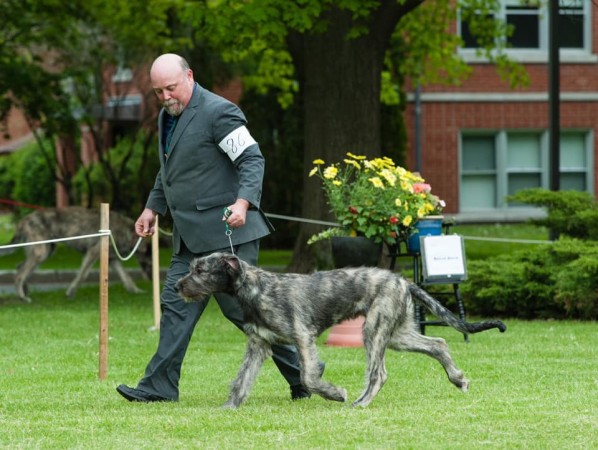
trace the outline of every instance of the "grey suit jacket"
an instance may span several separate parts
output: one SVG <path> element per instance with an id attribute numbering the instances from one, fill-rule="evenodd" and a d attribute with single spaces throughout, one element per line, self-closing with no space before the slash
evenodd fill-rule
<path id="1" fill-rule="evenodd" d="M 193 253 L 202 253 L 230 247 L 229 239 L 225 234 L 225 225 L 222 220 L 223 208 L 232 204 L 239 198 L 249 201 L 252 206 L 248 212 L 246 223 L 243 227 L 233 230 L 231 236 L 234 246 L 267 236 L 273 228 L 260 209 L 265 161 L 257 143 L 248 147 L 233 161 L 218 144 L 231 133 L 247 124 L 246 118 L 237 106 L 196 84 L 191 100 L 180 116 L 173 133 L 169 150 L 166 156 L 162 139 L 163 109 L 158 116 L 160 169 L 145 206 L 163 216 L 170 210 L 173 220 L 173 247 L 175 254 L 180 251 L 181 238 Z"/>

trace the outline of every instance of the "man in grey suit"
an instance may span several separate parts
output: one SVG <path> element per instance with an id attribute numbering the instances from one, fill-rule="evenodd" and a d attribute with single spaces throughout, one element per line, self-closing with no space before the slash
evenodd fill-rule
<path id="1" fill-rule="evenodd" d="M 175 290 L 175 282 L 187 273 L 192 259 L 217 251 L 231 251 L 231 244 L 236 255 L 254 266 L 257 262 L 259 239 L 269 234 L 271 226 L 260 208 L 264 160 L 258 145 L 247 129 L 245 116 L 236 105 L 206 90 L 195 82 L 187 61 L 175 54 L 163 54 L 155 60 L 150 71 L 152 87 L 163 107 L 158 117 L 160 169 L 144 210 L 134 225 L 136 233 L 143 237 L 153 235 L 156 215 L 164 215 L 169 210 L 173 220 L 173 254 L 161 296 L 162 313 L 158 349 L 147 366 L 145 374 L 135 389 L 122 384 L 116 389 L 126 400 L 145 402 L 178 400 L 181 366 L 194 329 L 208 302 L 186 303 Z M 274 362 L 291 387 L 291 399 L 309 398 L 309 393 L 300 383 L 299 359 L 294 346 L 272 346 Z M 224 315 L 242 330 L 243 315 L 236 299 L 226 294 L 216 294 L 215 298 Z M 229 242 L 223 219 L 233 231 Z M 226 208 L 231 213 L 227 218 L 222 215 Z"/>

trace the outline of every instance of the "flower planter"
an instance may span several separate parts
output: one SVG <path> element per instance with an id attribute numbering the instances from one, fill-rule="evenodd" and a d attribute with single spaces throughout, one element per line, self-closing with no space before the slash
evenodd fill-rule
<path id="1" fill-rule="evenodd" d="M 437 236 L 442 234 L 442 228 L 444 216 L 438 215 L 440 216 L 428 216 L 418 220 L 415 224 L 413 233 L 410 236 L 407 241 L 407 248 L 410 253 L 420 253 L 420 236 Z"/>
<path id="2" fill-rule="evenodd" d="M 333 260 L 336 268 L 368 266 L 376 266 L 380 258 L 382 251 L 382 243 L 375 243 L 371 240 L 361 236 L 356 237 L 333 237 L 331 240 Z M 363 347 L 363 339 L 362 332 L 364 320 L 364 316 L 359 316 L 353 319 L 344 321 L 332 327 L 326 341 L 326 345 L 344 347 Z"/>
<path id="3" fill-rule="evenodd" d="M 376 243 L 370 239 L 362 236 L 350 237 L 337 237 L 331 237 L 332 255 L 335 268 L 370 266 L 376 266 L 380 258 L 382 251 L 382 243 Z"/>

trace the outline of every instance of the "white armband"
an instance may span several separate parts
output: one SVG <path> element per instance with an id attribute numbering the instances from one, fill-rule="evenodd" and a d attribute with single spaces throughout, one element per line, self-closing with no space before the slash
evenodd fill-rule
<path id="1" fill-rule="evenodd" d="M 245 126 L 241 126 L 230 133 L 219 143 L 219 147 L 226 153 L 233 162 L 250 146 L 256 144 L 256 142 L 250 134 L 248 130 Z"/>

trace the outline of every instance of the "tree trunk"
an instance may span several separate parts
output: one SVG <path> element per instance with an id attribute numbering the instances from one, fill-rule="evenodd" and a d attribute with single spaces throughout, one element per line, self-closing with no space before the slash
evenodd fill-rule
<path id="1" fill-rule="evenodd" d="M 379 156 L 381 143 L 380 102 L 381 76 L 384 55 L 391 33 L 400 16 L 384 15 L 382 9 L 372 16 L 368 34 L 352 39 L 347 38 L 347 33 L 355 24 L 349 12 L 333 9 L 326 12 L 324 18 L 329 24 L 325 33 L 296 36 L 292 43 L 293 55 L 300 78 L 304 105 L 304 172 L 302 214 L 304 218 L 333 221 L 319 179 L 307 177 L 315 159 L 321 158 L 327 163 L 341 162 L 349 152 L 370 157 Z M 307 244 L 308 237 L 326 227 L 321 225 L 302 224 L 295 245 L 293 257 L 289 270 L 296 272 L 307 272 L 313 270 L 317 260 L 328 260 Z M 398 3 L 394 0 L 389 5 Z"/>

